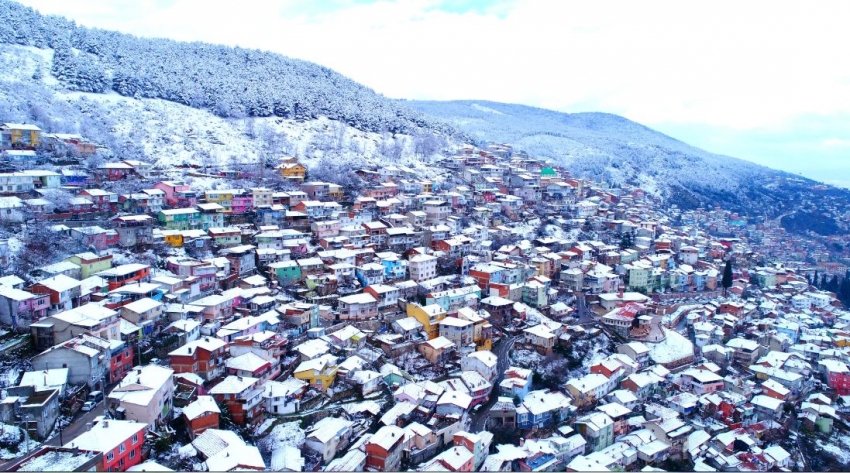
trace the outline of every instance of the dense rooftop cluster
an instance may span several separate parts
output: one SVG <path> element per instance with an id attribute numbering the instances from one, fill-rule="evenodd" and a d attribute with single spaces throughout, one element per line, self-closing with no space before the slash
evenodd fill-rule
<path id="1" fill-rule="evenodd" d="M 25 358 L 9 368 L 0 419 L 11 430 L 0 442 L 10 460 L 25 452 L 7 450 L 25 437 L 43 441 L 63 432 L 62 447 L 43 445 L 5 465 L 10 470 L 56 468 L 122 471 L 146 469 L 322 471 L 556 471 L 686 469 L 709 471 L 796 469 L 846 461 L 846 404 L 850 390 L 850 316 L 834 293 L 815 288 L 815 273 L 843 276 L 846 268 L 818 257 L 821 243 L 787 238 L 775 221 L 750 222 L 722 208 L 687 210 L 666 207 L 638 187 L 607 187 L 500 144 L 481 149 L 466 146 L 439 161 L 427 176 L 403 166 L 353 168 L 334 182 L 311 180 L 314 173 L 295 158 L 283 158 L 263 182 L 233 171 L 210 176 L 191 169 L 161 172 L 138 160 L 104 163 L 89 170 L 29 170 L 0 174 L 0 220 L 11 236 L 2 246 L 7 274 L 0 278 L 0 322 L 5 327 L 4 348 Z M 4 123 L 8 141 L 36 138 L 36 130 Z M 45 248 L 38 238 L 63 244 Z"/>

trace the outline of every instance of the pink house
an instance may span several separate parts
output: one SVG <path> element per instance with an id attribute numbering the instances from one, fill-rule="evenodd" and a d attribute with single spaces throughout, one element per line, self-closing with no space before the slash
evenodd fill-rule
<path id="1" fill-rule="evenodd" d="M 80 242 L 85 246 L 94 248 L 98 250 L 103 250 L 118 245 L 120 240 L 118 232 L 112 229 L 107 229 L 97 226 L 87 226 L 70 229 L 71 237 Z"/>
<path id="2" fill-rule="evenodd" d="M 328 220 L 324 221 L 316 221 L 311 224 L 311 228 L 314 238 L 319 239 L 338 236 L 340 231 L 340 222 L 337 220 Z"/>
<path id="3" fill-rule="evenodd" d="M 188 185 L 178 181 L 162 181 L 155 184 L 152 188 L 162 190 L 165 194 L 164 201 L 169 207 L 179 208 L 194 207 L 197 203 L 197 196 Z"/>
<path id="4" fill-rule="evenodd" d="M 23 328 L 28 327 L 30 324 L 39 320 L 47 315 L 47 311 L 50 306 L 50 294 L 36 294 L 16 288 L 4 286 L 0 286 L 0 322 L 6 325 Z"/>
<path id="5" fill-rule="evenodd" d="M 232 213 L 236 214 L 240 214 L 248 212 L 253 210 L 253 194 L 248 191 L 244 191 L 238 194 L 234 194 L 231 204 L 232 206 Z"/>

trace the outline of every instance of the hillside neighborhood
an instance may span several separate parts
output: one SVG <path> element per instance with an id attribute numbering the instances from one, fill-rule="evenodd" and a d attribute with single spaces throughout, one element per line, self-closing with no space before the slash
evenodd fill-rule
<path id="1" fill-rule="evenodd" d="M 361 167 L 338 162 L 332 172 L 285 155 L 257 167 L 161 166 L 137 160 L 99 160 L 98 145 L 79 135 L 50 134 L 31 124 L 0 123 L 0 228 L 0 352 L 0 469 L 7 471 L 239 471 L 790 471 L 846 468 L 850 463 L 850 286 L 841 240 L 788 234 L 777 219 L 753 218 L 718 207 L 683 210 L 636 186 L 615 186 L 571 175 L 570 170 L 502 144 L 444 150 L 424 171 L 399 164 Z"/>

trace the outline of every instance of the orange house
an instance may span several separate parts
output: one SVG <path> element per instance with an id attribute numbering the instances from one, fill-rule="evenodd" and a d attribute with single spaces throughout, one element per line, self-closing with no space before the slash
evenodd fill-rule
<path id="1" fill-rule="evenodd" d="M 103 278 L 108 283 L 108 292 L 132 283 L 148 282 L 150 279 L 150 267 L 143 264 L 135 263 L 133 264 L 127 264 L 115 267 L 100 272 L 95 275 Z"/>
<path id="2" fill-rule="evenodd" d="M 305 179 L 307 170 L 305 166 L 304 166 L 299 163 L 295 162 L 296 163 L 285 163 L 278 166 L 281 176 L 287 179 L 299 180 L 302 181 Z"/>

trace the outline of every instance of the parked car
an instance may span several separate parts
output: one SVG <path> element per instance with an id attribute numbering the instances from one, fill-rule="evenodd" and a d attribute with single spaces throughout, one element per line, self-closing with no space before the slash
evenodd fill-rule
<path id="1" fill-rule="evenodd" d="M 89 395 L 87 399 L 90 401 L 94 402 L 96 404 L 104 399 L 104 393 L 101 391 L 92 391 Z"/>
<path id="2" fill-rule="evenodd" d="M 97 403 L 93 401 L 86 401 L 83 405 L 81 409 L 84 413 L 90 411 L 96 407 Z"/>

